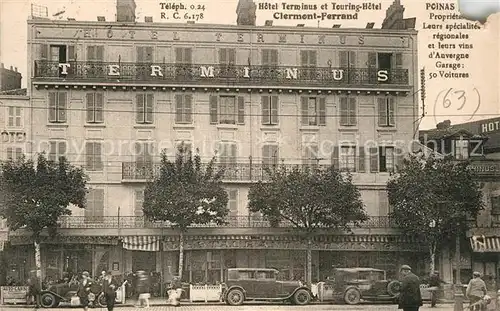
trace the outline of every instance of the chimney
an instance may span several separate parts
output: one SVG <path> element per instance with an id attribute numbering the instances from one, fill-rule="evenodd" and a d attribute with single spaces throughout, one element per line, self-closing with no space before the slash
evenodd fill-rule
<path id="1" fill-rule="evenodd" d="M 18 68 L 16 67 L 14 67 L 15 72 L 18 72 Z"/>
<path id="2" fill-rule="evenodd" d="M 135 22 L 136 20 L 135 9 L 136 11 L 136 4 L 134 0 L 117 0 L 117 8 L 116 21 L 119 22 Z"/>
<path id="3" fill-rule="evenodd" d="M 13 71 L 13 66 L 10 66 L 10 71 Z"/>
<path id="4" fill-rule="evenodd" d="M 0 63 L 0 68 L 4 68 L 4 64 L 2 63 Z"/>
<path id="5" fill-rule="evenodd" d="M 104 16 L 97 16 L 97 21 L 101 22 L 105 22 L 106 21 Z"/>
<path id="6" fill-rule="evenodd" d="M 152 23 L 153 21 L 153 17 L 151 16 L 145 16 L 145 18 L 144 18 L 146 23 Z"/>
<path id="7" fill-rule="evenodd" d="M 236 11 L 237 15 L 237 25 L 242 25 L 255 26 L 256 18 L 256 6 L 253 0 L 239 0 Z"/>
<path id="8" fill-rule="evenodd" d="M 451 122 L 450 120 L 446 120 L 441 122 L 436 125 L 436 128 L 442 130 L 442 129 L 446 129 L 450 127 L 451 127 Z"/>
<path id="9" fill-rule="evenodd" d="M 382 24 L 382 29 L 405 29 L 405 22 L 403 17 L 404 15 L 405 8 L 401 5 L 400 0 L 395 0 L 386 11 L 386 15 Z"/>

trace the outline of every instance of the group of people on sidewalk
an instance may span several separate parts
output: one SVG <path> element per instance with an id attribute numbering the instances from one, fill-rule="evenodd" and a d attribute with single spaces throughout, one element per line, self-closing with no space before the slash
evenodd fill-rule
<path id="1" fill-rule="evenodd" d="M 400 272 L 402 276 L 401 283 L 401 288 L 398 308 L 404 311 L 418 311 L 423 304 L 423 302 L 420 290 L 420 280 L 416 275 L 411 272 L 411 267 L 407 265 L 403 265 Z M 473 311 L 487 311 L 487 305 L 491 302 L 491 298 L 487 294 L 487 290 L 485 282 L 481 278 L 481 274 L 478 272 L 474 272 L 473 277 L 468 284 L 465 295 L 469 300 L 468 310 Z M 444 282 L 440 279 L 438 271 L 435 271 L 431 276 L 429 280 L 429 284 L 431 291 L 431 307 L 436 307 L 438 294 L 439 289 Z"/>

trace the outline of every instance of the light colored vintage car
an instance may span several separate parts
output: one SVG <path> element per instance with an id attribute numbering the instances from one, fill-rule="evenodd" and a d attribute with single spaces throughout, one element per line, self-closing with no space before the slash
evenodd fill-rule
<path id="1" fill-rule="evenodd" d="M 277 280 L 278 270 L 262 268 L 232 268 L 228 270 L 227 279 L 223 286 L 223 290 L 222 297 L 225 302 L 230 305 L 240 305 L 247 301 L 271 301 L 290 302 L 297 305 L 306 305 L 310 303 L 312 296 L 310 289 L 305 286 L 299 281 L 281 281 Z"/>

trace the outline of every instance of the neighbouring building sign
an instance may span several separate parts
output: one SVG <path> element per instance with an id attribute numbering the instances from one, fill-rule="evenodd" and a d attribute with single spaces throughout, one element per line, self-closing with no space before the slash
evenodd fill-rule
<path id="1" fill-rule="evenodd" d="M 286 68 L 278 68 L 272 70 L 289 80 L 299 80 L 300 68 L 288 67 Z M 215 73 L 216 71 L 214 66 L 200 66 L 200 77 L 205 78 L 216 78 Z M 121 73 L 120 72 L 121 66 L 116 64 L 106 65 L 106 75 L 120 77 Z M 240 72 L 236 75 L 245 78 L 252 78 L 252 71 L 250 66 L 246 66 L 242 67 L 235 67 L 235 71 L 239 70 Z M 163 77 L 163 69 L 161 65 L 150 65 L 149 75 L 153 77 Z M 333 80 L 340 81 L 344 79 L 345 69 L 331 69 Z M 384 82 L 389 80 L 389 70 L 377 70 L 376 73 L 378 82 Z M 59 67 L 62 75 L 68 75 L 68 69 L 72 67 L 70 63 L 59 63 Z M 310 72 L 312 68 L 307 68 L 308 72 Z"/>
<path id="2" fill-rule="evenodd" d="M 12 143 L 25 142 L 26 140 L 26 134 L 25 132 L 21 132 L 4 130 L 0 134 L 2 143 Z"/>
<path id="3" fill-rule="evenodd" d="M 470 163 L 469 168 L 474 171 L 480 176 L 500 176 L 500 162 L 474 162 Z"/>
<path id="4" fill-rule="evenodd" d="M 500 119 L 497 120 L 485 122 L 480 124 L 480 132 L 483 133 L 489 133 L 496 132 L 500 131 Z"/>

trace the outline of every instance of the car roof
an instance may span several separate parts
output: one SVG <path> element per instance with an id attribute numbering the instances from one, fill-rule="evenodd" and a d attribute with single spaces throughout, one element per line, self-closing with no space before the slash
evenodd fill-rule
<path id="1" fill-rule="evenodd" d="M 278 270 L 270 268 L 229 268 L 228 271 L 262 271 L 275 272 L 279 272 Z"/>
<path id="2" fill-rule="evenodd" d="M 360 272 L 385 272 L 384 270 L 372 268 L 334 268 L 334 270 L 339 271 L 349 272 L 353 273 Z"/>

